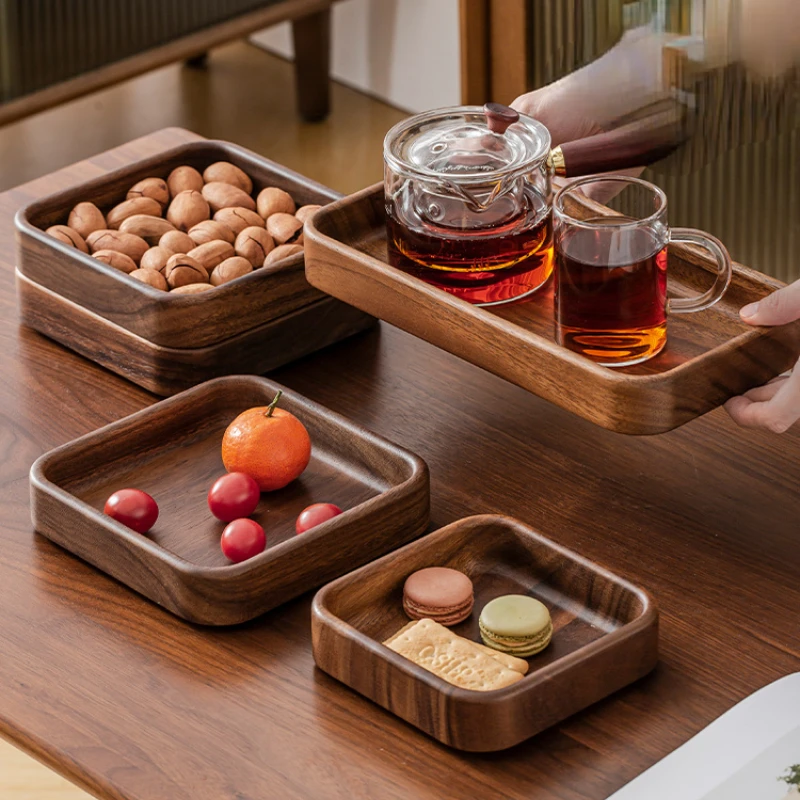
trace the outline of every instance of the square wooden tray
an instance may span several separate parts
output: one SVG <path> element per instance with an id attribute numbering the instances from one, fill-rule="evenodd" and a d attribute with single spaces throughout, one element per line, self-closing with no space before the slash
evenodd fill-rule
<path id="1" fill-rule="evenodd" d="M 314 302 L 213 345 L 196 348 L 171 348 L 157 345 L 32 281 L 17 271 L 16 278 L 20 322 L 111 371 L 160 396 L 169 396 L 211 379 L 228 375 L 245 374 L 261 375 L 375 325 L 375 319 L 333 298 L 322 296 Z"/>
<path id="2" fill-rule="evenodd" d="M 324 671 L 448 746 L 469 751 L 494 751 L 511 747 L 649 673 L 658 658 L 658 611 L 647 593 L 584 558 L 552 542 L 517 520 L 488 514 L 460 520 L 327 585 L 318 592 L 312 606 L 312 640 L 316 664 Z M 473 580 L 476 607 L 469 619 L 453 628 L 455 633 L 479 642 L 478 618 L 484 604 L 503 594 L 530 594 L 549 606 L 554 626 L 553 641 L 544 652 L 529 659 L 530 670 L 521 682 L 489 693 L 457 688 L 382 645 L 383 641 L 409 621 L 402 609 L 403 583 L 412 572 L 431 565 L 460 569 Z"/>
<path id="3" fill-rule="evenodd" d="M 249 620 L 423 534 L 429 518 L 429 476 L 423 460 L 340 416 L 286 389 L 280 405 L 303 421 L 312 439 L 312 460 L 301 477 L 282 490 L 263 494 L 254 518 L 263 524 L 267 535 L 267 550 L 247 562 L 231 565 L 221 553 L 219 542 L 224 524 L 211 517 L 205 497 L 214 479 L 225 473 L 220 454 L 222 434 L 229 423 L 244 409 L 269 403 L 280 386 L 264 378 L 234 377 L 213 380 L 109 425 L 41 456 L 30 468 L 32 523 L 38 532 L 184 619 L 206 625 L 229 625 Z M 151 533 L 143 536 L 107 517 L 102 511 L 106 498 L 117 489 L 140 488 L 155 497 L 161 512 Z M 313 502 L 334 502 L 345 510 L 341 515 L 299 536 L 293 530 L 298 512 Z"/>
<path id="4" fill-rule="evenodd" d="M 72 206 L 81 201 L 92 201 L 103 210 L 122 201 L 131 185 L 148 176 L 166 178 L 174 167 L 188 163 L 201 171 L 214 161 L 225 160 L 236 164 L 253 179 L 254 195 L 264 186 L 277 186 L 289 192 L 299 205 L 328 203 L 341 195 L 293 171 L 238 146 L 222 141 L 202 140 L 178 146 L 34 202 L 19 211 L 16 217 L 17 237 L 17 267 L 24 276 L 117 325 L 157 345 L 174 348 L 198 348 L 213 345 L 292 312 L 325 297 L 305 281 L 302 253 L 234 280 L 202 295 L 176 296 L 157 290 L 47 235 L 43 230 L 54 224 L 65 223 Z"/>
<path id="5" fill-rule="evenodd" d="M 668 431 L 723 404 L 729 398 L 761 384 L 792 367 L 800 347 L 800 321 L 773 329 L 754 329 L 741 322 L 737 310 L 783 286 L 781 282 L 736 264 L 731 285 L 721 302 L 704 312 L 670 317 L 668 348 L 647 363 L 623 369 L 609 369 L 557 345 L 554 340 L 552 287 L 546 287 L 526 302 L 486 308 L 474 306 L 388 265 L 383 188 L 377 185 L 327 206 L 306 227 L 306 273 L 309 283 L 327 293 L 395 325 L 603 427 L 626 434 L 653 434 Z M 711 265 L 692 248 L 670 247 L 670 291 L 674 294 L 696 294 L 711 284 Z M 593 212 L 613 213 L 592 203 Z"/>

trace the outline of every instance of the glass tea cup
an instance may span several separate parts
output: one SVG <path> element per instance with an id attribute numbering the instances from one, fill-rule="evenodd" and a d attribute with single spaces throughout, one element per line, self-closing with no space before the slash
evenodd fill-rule
<path id="1" fill-rule="evenodd" d="M 558 343 L 603 365 L 621 367 L 641 363 L 658 354 L 667 344 L 667 314 L 692 313 L 709 308 L 723 296 L 731 280 L 732 267 L 728 251 L 715 237 L 695 229 L 669 228 L 667 221 L 667 198 L 662 190 L 642 179 L 620 176 L 583 178 L 562 188 L 555 197 L 553 209 L 556 264 L 555 277 L 555 324 Z M 713 286 L 700 296 L 691 298 L 667 298 L 667 247 L 672 241 L 698 245 L 709 251 L 718 264 L 718 274 Z M 624 212 L 618 216 L 592 215 L 592 204 L 587 199 L 594 195 L 613 196 L 621 192 L 614 204 Z"/>

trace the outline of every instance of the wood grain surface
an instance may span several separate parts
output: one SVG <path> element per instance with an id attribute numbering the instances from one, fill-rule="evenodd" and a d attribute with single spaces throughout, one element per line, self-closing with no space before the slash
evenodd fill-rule
<path id="1" fill-rule="evenodd" d="M 649 673 L 656 666 L 658 649 L 658 612 L 647 593 L 540 535 L 517 520 L 494 514 L 462 519 L 327 585 L 316 594 L 312 608 L 312 638 L 315 661 L 320 668 L 445 744 L 467 751 L 492 752 L 516 745 Z M 553 623 L 553 639 L 544 651 L 528 660 L 529 670 L 522 681 L 496 691 L 478 692 L 456 687 L 380 644 L 410 621 L 403 609 L 403 585 L 411 573 L 429 567 L 447 567 L 465 573 L 473 583 L 475 603 L 471 616 L 451 629 L 459 636 L 481 643 L 478 621 L 484 605 L 503 594 L 532 595 L 547 606 Z"/>
<path id="2" fill-rule="evenodd" d="M 197 348 L 175 348 L 159 346 L 121 327 L 23 276 L 17 271 L 16 276 L 20 321 L 30 327 L 111 371 L 160 396 L 173 395 L 209 379 L 236 374 L 259 374 L 276 368 L 373 326 L 375 319 L 352 307 L 324 296 L 283 316 L 256 326 L 216 344 Z"/>
<path id="3" fill-rule="evenodd" d="M 719 410 L 660 437 L 633 438 L 606 431 L 387 324 L 275 372 L 276 380 L 419 454 L 431 468 L 433 528 L 474 513 L 506 513 L 651 592 L 661 610 L 661 661 L 650 676 L 511 750 L 492 755 L 462 754 L 435 742 L 313 667 L 308 595 L 248 624 L 213 632 L 184 623 L 32 532 L 27 471 L 41 453 L 153 403 L 154 397 L 20 325 L 14 309 L 12 216 L 33 199 L 185 140 L 186 134 L 172 128 L 0 196 L 2 251 L 0 336 L 3 516 L 0 522 L 0 733 L 104 800 L 261 800 L 265 795 L 290 800 L 443 800 L 602 800 L 757 688 L 800 668 L 798 517 L 800 473 L 800 437 L 739 430 Z"/>
<path id="4" fill-rule="evenodd" d="M 428 527 L 429 485 L 427 468 L 419 458 L 275 383 L 259 377 L 237 376 L 210 381 L 43 455 L 31 468 L 31 510 L 34 529 L 184 619 L 207 625 L 232 625 L 249 620 L 421 535 Z M 282 490 L 263 493 L 259 507 L 251 517 L 263 526 L 267 535 L 266 551 L 243 563 L 232 565 L 222 554 L 219 542 L 225 524 L 212 517 L 205 498 L 213 482 L 225 473 L 220 450 L 225 429 L 244 410 L 270 404 L 279 390 L 283 392 L 279 406 L 302 420 L 312 440 L 312 459 L 301 476 Z M 136 488 L 151 494 L 159 505 L 159 519 L 148 535 L 141 535 L 103 514 L 107 497 L 122 488 Z M 308 504 L 333 502 L 345 512 L 299 537 L 295 532 L 295 519 Z"/>
<path id="5" fill-rule="evenodd" d="M 720 302 L 704 312 L 669 317 L 667 346 L 661 354 L 638 366 L 611 370 L 560 346 L 554 341 L 553 282 L 523 302 L 483 308 L 472 305 L 388 264 L 383 188 L 380 184 L 329 205 L 310 222 L 306 231 L 306 274 L 312 285 L 490 371 L 605 428 L 627 434 L 654 434 L 669 431 L 791 368 L 800 350 L 800 321 L 771 329 L 754 329 L 741 321 L 737 310 L 780 287 L 782 283 L 736 264 L 730 288 Z M 681 296 L 699 295 L 714 282 L 707 261 L 695 251 L 673 245 L 669 263 L 670 294 Z M 604 207 L 592 204 L 593 215 Z"/>

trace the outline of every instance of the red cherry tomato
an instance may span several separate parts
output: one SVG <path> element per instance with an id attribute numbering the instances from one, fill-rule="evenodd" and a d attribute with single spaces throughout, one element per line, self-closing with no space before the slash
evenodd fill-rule
<path id="1" fill-rule="evenodd" d="M 256 481 L 249 475 L 242 473 L 229 473 L 219 478 L 210 489 L 208 495 L 208 503 L 211 513 L 221 521 L 228 522 L 251 515 L 255 511 L 260 499 L 260 490 Z"/>
<path id="2" fill-rule="evenodd" d="M 137 489 L 122 489 L 112 494 L 105 503 L 104 513 L 128 527 L 142 534 L 147 532 L 154 526 L 159 514 L 159 510 L 155 501 L 149 494 Z"/>
<path id="3" fill-rule="evenodd" d="M 266 537 L 262 526 L 253 520 L 244 518 L 232 521 L 224 529 L 221 540 L 221 550 L 230 561 L 237 563 L 247 560 L 263 552 L 266 546 Z"/>
<path id="4" fill-rule="evenodd" d="M 296 533 L 300 534 L 342 513 L 342 511 L 338 506 L 328 503 L 318 503 L 310 506 L 303 510 L 296 520 Z"/>

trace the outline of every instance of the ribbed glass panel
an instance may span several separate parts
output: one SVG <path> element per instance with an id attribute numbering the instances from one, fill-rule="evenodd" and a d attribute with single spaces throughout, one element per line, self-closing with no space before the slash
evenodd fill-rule
<path id="1" fill-rule="evenodd" d="M 531 88 L 543 86 L 592 61 L 618 41 L 623 32 L 623 0 L 529 0 L 528 10 L 529 26 L 529 46 L 528 83 Z"/>
<path id="2" fill-rule="evenodd" d="M 712 233 L 725 242 L 735 260 L 787 282 L 800 279 L 800 130 L 770 139 L 727 151 L 697 171 L 687 174 L 658 174 L 648 170 L 643 177 L 660 185 L 668 195 L 670 207 L 669 216 L 671 225 L 697 227 Z"/>
<path id="3" fill-rule="evenodd" d="M 776 81 L 753 81 L 740 68 L 731 67 L 709 73 L 698 88 L 698 117 L 692 139 L 676 156 L 648 171 L 645 176 L 657 183 L 666 191 L 670 202 L 670 219 L 673 225 L 697 227 L 713 233 L 725 242 L 735 260 L 785 281 L 800 279 L 800 157 L 800 71 Z"/>
<path id="4" fill-rule="evenodd" d="M 726 244 L 735 260 L 787 282 L 800 278 L 800 107 L 800 71 L 776 81 L 754 81 L 740 68 L 733 66 L 708 73 L 697 87 L 698 114 L 693 124 L 692 137 L 676 154 L 645 172 L 644 177 L 666 190 L 669 203 L 669 217 L 671 225 L 700 228 L 714 234 Z M 626 212 L 624 194 L 612 204 L 618 211 Z"/>

